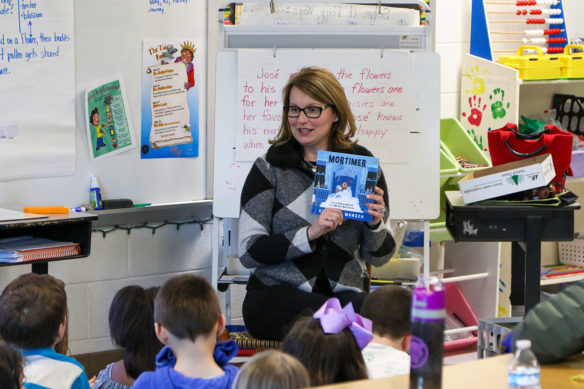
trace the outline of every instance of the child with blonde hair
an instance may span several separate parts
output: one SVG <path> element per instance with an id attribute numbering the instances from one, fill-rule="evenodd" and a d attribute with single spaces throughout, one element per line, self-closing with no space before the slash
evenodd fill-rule
<path id="1" fill-rule="evenodd" d="M 306 316 L 298 319 L 283 340 L 282 350 L 296 358 L 305 366 L 309 374 L 311 385 L 316 386 L 368 378 L 366 366 L 360 350 L 365 347 L 373 337 L 371 321 L 355 313 L 351 302 L 342 309 L 340 301 L 336 298 L 330 298 L 325 303 L 312 317 Z"/>
<path id="2" fill-rule="evenodd" d="M 296 358 L 282 352 L 274 350 L 269 350 L 257 354 L 244 364 L 237 375 L 233 385 L 233 389 L 292 389 L 305 388 L 310 386 L 310 381 L 307 370 Z"/>

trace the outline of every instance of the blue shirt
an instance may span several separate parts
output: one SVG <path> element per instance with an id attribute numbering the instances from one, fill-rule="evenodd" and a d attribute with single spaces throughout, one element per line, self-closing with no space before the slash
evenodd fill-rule
<path id="1" fill-rule="evenodd" d="M 170 347 L 166 346 L 159 352 L 156 358 L 156 370 L 153 372 L 145 372 L 141 374 L 135 382 L 132 388 L 137 389 L 179 388 L 184 389 L 209 388 L 210 389 L 229 389 L 232 385 L 238 370 L 236 367 L 229 364 L 229 360 L 237 354 L 237 346 L 233 340 L 217 343 L 214 353 L 214 358 L 218 365 L 224 370 L 224 374 L 216 377 L 206 379 L 185 377 L 173 368 L 176 363 L 176 359 Z"/>
<path id="2" fill-rule="evenodd" d="M 24 385 L 26 389 L 88 389 L 90 388 L 87 376 L 82 365 L 74 359 L 59 353 L 49 346 L 45 348 L 25 349 L 20 350 L 24 358 Z"/>

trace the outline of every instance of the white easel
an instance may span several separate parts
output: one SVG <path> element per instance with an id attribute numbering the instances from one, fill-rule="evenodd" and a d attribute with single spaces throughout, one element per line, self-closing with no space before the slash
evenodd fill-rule
<path id="1" fill-rule="evenodd" d="M 398 40 L 408 35 L 419 37 L 419 46 L 411 51 L 418 52 L 429 52 L 432 44 L 430 25 L 413 27 L 353 26 L 349 33 L 343 26 L 300 26 L 288 25 L 266 26 L 223 26 L 221 15 L 219 28 L 216 85 L 216 91 L 230 90 L 236 83 L 236 52 L 231 49 L 244 48 L 269 48 L 275 51 L 280 48 L 305 47 L 309 41 L 311 48 L 372 48 L 379 49 L 382 56 L 384 49 L 399 48 Z M 237 250 L 237 243 L 232 229 L 231 237 L 225 222 L 228 218 L 234 218 L 238 215 L 222 214 L 220 201 L 214 195 L 214 217 L 212 237 L 213 241 L 212 274 L 212 283 L 216 288 L 222 283 L 244 283 L 243 279 L 233 281 L 233 277 L 226 281 L 220 278 L 224 271 L 228 260 L 226 250 L 235 254 Z M 216 142 L 215 149 L 215 191 L 219 187 L 217 179 L 220 174 L 220 167 L 231 162 L 225 160 L 225 155 L 230 153 L 229 144 L 223 152 L 218 151 L 218 142 L 224 142 L 233 135 L 229 133 L 219 134 L 217 129 L 233 127 L 233 113 L 224 96 L 217 92 L 216 99 L 216 106 L 222 106 L 221 113 L 215 115 Z M 430 267 L 429 242 L 429 220 L 424 222 L 424 274 L 428 276 Z M 435 98 L 427 104 L 417 102 L 425 99 L 422 82 L 418 81 L 421 85 L 415 97 L 416 103 L 424 107 L 432 106 L 432 116 L 440 117 Z M 428 69 L 432 71 L 439 71 L 439 61 L 419 61 L 416 69 L 422 74 Z M 400 4 L 416 4 L 429 12 L 428 4 L 420 0 L 385 1 L 383 5 Z M 226 311 L 229 322 L 230 317 L 229 302 L 229 295 L 226 295 Z M 412 123 L 412 128 L 424 127 L 420 119 L 417 123 Z M 338 1 L 326 0 L 321 3 L 349 3 L 349 1 Z M 366 1 L 360 3 L 380 5 L 380 1 Z M 439 85 L 434 90 L 430 87 L 430 95 L 434 92 L 439 93 Z M 307 0 L 300 0 L 295 3 L 312 3 Z M 436 146 L 437 161 L 440 146 Z M 439 139 L 439 132 L 434 135 Z"/>

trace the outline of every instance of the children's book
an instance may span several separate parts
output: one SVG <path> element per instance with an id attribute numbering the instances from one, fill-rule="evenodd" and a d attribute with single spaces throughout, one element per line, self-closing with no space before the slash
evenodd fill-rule
<path id="1" fill-rule="evenodd" d="M 371 221 L 372 217 L 367 211 L 366 203 L 374 201 L 366 199 L 367 194 L 372 194 L 376 185 L 379 165 L 379 159 L 374 157 L 324 151 L 318 151 L 312 205 L 312 214 L 319 214 L 326 208 L 342 209 L 344 218 L 365 221 Z"/>

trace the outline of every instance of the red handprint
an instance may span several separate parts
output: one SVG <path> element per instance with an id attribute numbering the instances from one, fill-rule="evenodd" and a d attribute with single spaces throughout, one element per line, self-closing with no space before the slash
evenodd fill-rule
<path id="1" fill-rule="evenodd" d="M 485 111 L 487 105 L 485 103 L 481 108 L 482 101 L 479 96 L 478 100 L 476 95 L 474 95 L 468 99 L 470 109 L 470 115 L 463 111 L 462 116 L 467 117 L 469 123 L 474 126 L 480 126 L 482 119 L 482 112 Z"/>

